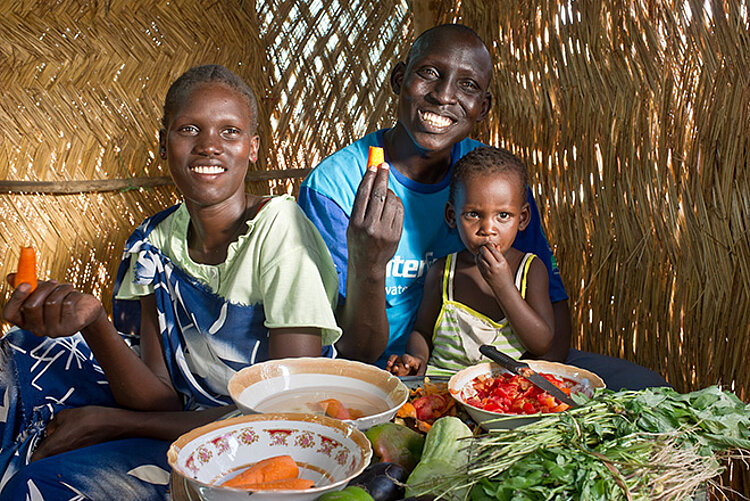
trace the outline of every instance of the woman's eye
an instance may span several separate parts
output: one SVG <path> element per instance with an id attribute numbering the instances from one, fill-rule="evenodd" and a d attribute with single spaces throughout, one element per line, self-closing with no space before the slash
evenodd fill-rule
<path id="1" fill-rule="evenodd" d="M 240 130 L 236 128 L 228 128 L 224 130 L 224 134 L 228 136 L 236 136 L 240 134 Z"/>
<path id="2" fill-rule="evenodd" d="M 425 68 L 421 68 L 420 73 L 423 77 L 430 78 L 436 78 L 438 75 L 437 71 L 433 68 L 429 67 Z"/>

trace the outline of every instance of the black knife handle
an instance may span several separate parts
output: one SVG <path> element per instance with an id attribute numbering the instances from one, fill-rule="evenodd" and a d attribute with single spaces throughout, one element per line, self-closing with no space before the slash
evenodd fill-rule
<path id="1" fill-rule="evenodd" d="M 528 368 L 528 364 L 516 360 L 501 352 L 491 345 L 481 345 L 478 351 L 512 372 L 518 374 L 521 369 Z"/>

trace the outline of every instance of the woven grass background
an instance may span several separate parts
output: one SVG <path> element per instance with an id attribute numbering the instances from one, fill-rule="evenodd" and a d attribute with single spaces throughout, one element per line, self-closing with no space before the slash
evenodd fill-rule
<path id="1" fill-rule="evenodd" d="M 166 167 L 155 155 L 161 103 L 169 83 L 191 65 L 212 62 L 224 64 L 243 76 L 258 93 L 263 154 L 257 169 L 307 169 L 338 148 L 369 131 L 392 124 L 394 99 L 387 81 L 393 63 L 403 57 L 415 33 L 436 22 L 458 20 L 476 29 L 491 49 L 495 62 L 493 112 L 475 132 L 476 138 L 512 149 L 526 161 L 546 228 L 570 297 L 575 347 L 629 359 L 663 373 L 677 389 L 685 392 L 719 382 L 750 401 L 750 176 L 747 169 L 750 150 L 750 45 L 747 1 L 612 1 L 608 2 L 435 0 L 365 2 L 285 0 L 170 1 L 10 1 L 0 4 L 0 76 L 4 91 L 0 104 L 0 180 L 55 181 L 62 187 L 75 181 L 166 177 Z M 32 243 L 40 250 L 42 276 L 59 278 L 101 296 L 108 306 L 112 277 L 125 238 L 139 221 L 178 199 L 169 185 L 153 188 L 69 194 L 0 194 L 0 274 L 14 270 L 19 244 Z M 300 174 L 283 179 L 250 183 L 253 192 L 297 192 Z M 3 283 L 0 297 L 7 298 L 11 290 Z"/>

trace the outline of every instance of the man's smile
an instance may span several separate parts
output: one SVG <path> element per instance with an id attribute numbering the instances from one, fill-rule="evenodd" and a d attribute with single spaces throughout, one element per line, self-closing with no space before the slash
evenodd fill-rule
<path id="1" fill-rule="evenodd" d="M 445 129 L 452 125 L 455 121 L 453 118 L 431 112 L 422 110 L 418 110 L 419 116 L 421 121 L 431 129 L 438 131 Z"/>

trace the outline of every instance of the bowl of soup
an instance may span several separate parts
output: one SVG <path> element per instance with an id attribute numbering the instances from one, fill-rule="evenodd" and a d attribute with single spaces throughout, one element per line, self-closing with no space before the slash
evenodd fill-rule
<path id="1" fill-rule="evenodd" d="M 392 420 L 399 408 L 408 400 L 409 390 L 397 377 L 388 372 L 368 364 L 348 360 L 321 358 L 293 358 L 274 360 L 256 364 L 238 371 L 229 381 L 228 392 L 242 414 L 286 412 L 305 413 L 333 417 L 344 421 L 361 430 L 365 430 L 375 425 Z"/>

